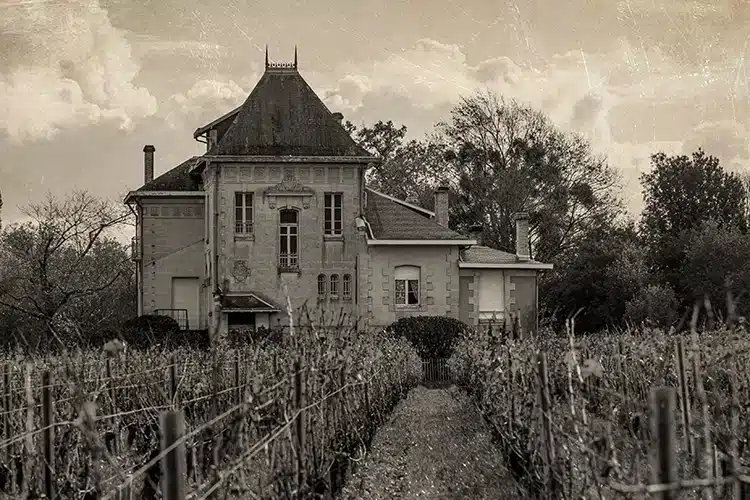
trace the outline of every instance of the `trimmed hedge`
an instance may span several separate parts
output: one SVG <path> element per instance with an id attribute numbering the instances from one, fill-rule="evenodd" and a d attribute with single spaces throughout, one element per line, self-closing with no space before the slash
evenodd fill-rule
<path id="1" fill-rule="evenodd" d="M 459 339 L 463 337 L 470 328 L 468 325 L 457 319 L 444 316 L 414 316 L 400 319 L 389 326 L 385 331 L 387 335 L 393 338 L 404 338 L 413 345 L 422 359 L 447 358 L 451 356 Z"/>
<path id="2" fill-rule="evenodd" d="M 172 317 L 161 315 L 143 315 L 124 322 L 122 330 L 122 338 L 127 344 L 136 348 L 146 348 L 157 345 L 169 348 L 174 348 L 180 346 L 189 346 L 200 347 L 209 345 L 207 334 L 195 331 L 181 330 L 176 320 Z"/>

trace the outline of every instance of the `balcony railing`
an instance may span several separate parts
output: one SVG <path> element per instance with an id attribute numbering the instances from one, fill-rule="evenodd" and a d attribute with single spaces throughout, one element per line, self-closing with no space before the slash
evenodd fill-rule
<path id="1" fill-rule="evenodd" d="M 187 309 L 155 309 L 154 314 L 158 315 L 162 315 L 171 317 L 176 320 L 181 330 L 188 330 L 189 328 L 188 312 Z"/>
<path id="2" fill-rule="evenodd" d="M 279 258 L 279 267 L 283 269 L 298 269 L 298 253 L 280 253 Z"/>
<path id="3" fill-rule="evenodd" d="M 235 234 L 253 234 L 253 223 L 249 222 L 235 221 Z"/>

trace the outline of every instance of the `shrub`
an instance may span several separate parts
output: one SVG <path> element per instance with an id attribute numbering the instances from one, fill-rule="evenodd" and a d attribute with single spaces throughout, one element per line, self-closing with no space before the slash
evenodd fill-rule
<path id="1" fill-rule="evenodd" d="M 647 286 L 639 290 L 636 294 L 626 305 L 626 318 L 637 325 L 644 323 L 654 326 L 661 327 L 667 327 L 674 323 L 677 319 L 677 312 L 678 302 L 675 293 L 672 288 L 666 285 L 655 284 Z"/>
<path id="2" fill-rule="evenodd" d="M 158 345 L 165 347 L 189 346 L 200 347 L 209 345 L 207 335 L 198 332 L 181 330 L 176 320 L 168 316 L 158 315 L 143 315 L 124 322 L 122 330 L 122 340 L 136 348 L 147 348 L 151 346 Z"/>
<path id="3" fill-rule="evenodd" d="M 400 319 L 389 326 L 386 330 L 387 335 L 394 338 L 404 338 L 413 345 L 422 359 L 439 358 L 446 358 L 451 356 L 458 340 L 468 332 L 469 326 L 457 319 L 443 316 L 415 316 Z"/>

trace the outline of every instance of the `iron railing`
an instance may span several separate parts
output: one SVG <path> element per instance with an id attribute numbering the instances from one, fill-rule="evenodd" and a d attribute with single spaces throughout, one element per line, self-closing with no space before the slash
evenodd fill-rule
<path id="1" fill-rule="evenodd" d="M 251 234 L 253 231 L 253 222 L 249 222 L 235 221 L 235 234 Z"/>
<path id="2" fill-rule="evenodd" d="M 279 263 L 280 267 L 285 268 L 298 268 L 298 253 L 280 253 L 279 258 Z"/>
<path id="3" fill-rule="evenodd" d="M 188 309 L 156 309 L 153 314 L 167 316 L 171 317 L 176 320 L 178 324 L 182 330 L 188 330 L 189 328 Z"/>
<path id="4" fill-rule="evenodd" d="M 441 382 L 444 383 L 454 383 L 454 376 L 448 364 L 448 358 L 435 358 L 435 359 L 422 360 L 422 381 L 429 383 Z"/>

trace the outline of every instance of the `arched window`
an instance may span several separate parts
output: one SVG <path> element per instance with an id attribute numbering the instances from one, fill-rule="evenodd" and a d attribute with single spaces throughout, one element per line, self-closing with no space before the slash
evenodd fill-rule
<path id="1" fill-rule="evenodd" d="M 336 274 L 332 274 L 330 280 L 330 294 L 332 299 L 334 299 L 338 298 L 339 286 L 339 276 Z"/>
<path id="2" fill-rule="evenodd" d="M 279 216 L 280 227 L 279 228 L 279 266 L 287 268 L 296 268 L 298 264 L 298 213 L 294 210 L 285 209 L 280 211 Z"/>
<path id="3" fill-rule="evenodd" d="M 320 298 L 324 298 L 326 294 L 326 290 L 327 280 L 325 275 L 323 274 L 319 274 L 317 278 L 317 287 L 318 295 Z"/>
<path id="4" fill-rule="evenodd" d="M 420 301 L 420 288 L 419 284 L 420 278 L 420 268 L 416 266 L 399 266 L 395 268 L 395 306 L 412 306 L 419 305 Z"/>
<path id="5" fill-rule="evenodd" d="M 351 275 L 345 274 L 342 281 L 342 295 L 345 300 L 351 299 L 352 292 L 351 287 Z"/>

